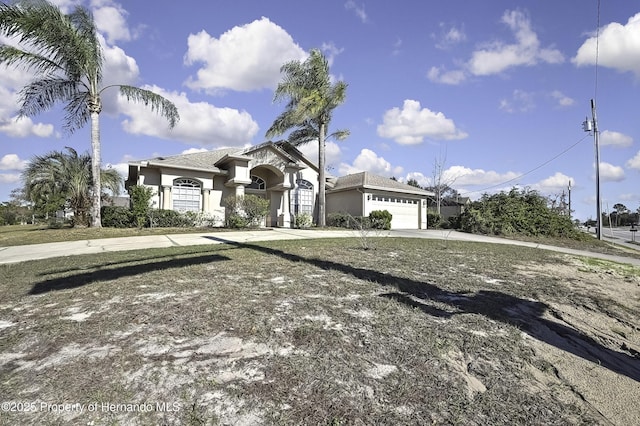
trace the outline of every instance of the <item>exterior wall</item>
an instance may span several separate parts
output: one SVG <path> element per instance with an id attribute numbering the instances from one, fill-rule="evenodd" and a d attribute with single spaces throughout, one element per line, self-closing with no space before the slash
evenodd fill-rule
<path id="1" fill-rule="evenodd" d="M 363 216 L 363 194 L 355 189 L 353 190 L 334 192 L 327 192 L 326 197 L 326 208 L 327 214 L 334 213 L 348 213 L 355 217 L 356 216 Z"/>

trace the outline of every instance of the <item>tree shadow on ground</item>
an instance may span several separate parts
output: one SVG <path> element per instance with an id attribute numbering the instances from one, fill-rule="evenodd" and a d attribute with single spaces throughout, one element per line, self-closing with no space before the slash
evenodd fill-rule
<path id="1" fill-rule="evenodd" d="M 230 260 L 228 257 L 220 255 L 207 253 L 196 256 L 183 257 L 166 259 L 167 258 L 159 259 L 155 258 L 153 261 L 103 269 L 75 274 L 57 278 L 49 279 L 35 283 L 28 294 L 33 295 L 37 295 L 53 291 L 77 288 L 92 283 L 103 281 L 113 280 L 125 277 L 143 274 L 148 272 L 178 268 L 221 261 Z"/>
<path id="2" fill-rule="evenodd" d="M 481 291 L 474 293 L 447 291 L 433 284 L 395 276 L 373 270 L 355 267 L 332 261 L 303 257 L 299 255 L 248 243 L 240 243 L 213 236 L 207 238 L 242 248 L 246 248 L 281 257 L 292 262 L 303 262 L 325 270 L 336 270 L 359 279 L 382 285 L 395 287 L 398 291 L 380 295 L 421 310 L 427 315 L 448 318 L 458 314 L 479 314 L 491 319 L 516 326 L 534 338 L 636 381 L 640 382 L 640 358 L 610 349 L 590 337 L 571 327 L 544 317 L 545 313 L 551 310 L 546 303 L 524 299 L 501 292 L 491 291 Z M 451 310 L 446 310 L 429 304 L 435 302 L 445 303 Z"/>

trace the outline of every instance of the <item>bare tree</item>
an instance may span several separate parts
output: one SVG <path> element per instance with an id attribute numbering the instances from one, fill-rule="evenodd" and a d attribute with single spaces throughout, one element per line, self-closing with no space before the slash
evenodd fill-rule
<path id="1" fill-rule="evenodd" d="M 445 195 L 450 192 L 457 193 L 457 191 L 453 190 L 451 187 L 455 182 L 459 176 L 452 176 L 446 173 L 446 151 L 445 154 L 434 159 L 434 160 L 431 178 L 431 185 L 424 189 L 434 192 L 435 197 L 436 209 L 437 214 L 441 215 L 441 207 L 442 201 Z"/>

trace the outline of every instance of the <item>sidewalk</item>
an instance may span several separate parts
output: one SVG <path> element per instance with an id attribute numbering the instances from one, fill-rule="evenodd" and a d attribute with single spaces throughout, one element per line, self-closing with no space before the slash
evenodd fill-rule
<path id="1" fill-rule="evenodd" d="M 96 254 L 119 251 L 213 244 L 232 242 L 242 243 L 262 241 L 325 238 L 359 237 L 358 231 L 346 230 L 309 230 L 274 228 L 266 230 L 226 232 L 209 232 L 186 234 L 174 234 L 151 236 L 125 237 L 40 244 L 20 246 L 0 247 L 0 264 L 16 263 L 31 260 L 86 254 Z M 640 267 L 640 260 L 628 257 L 603 254 L 526 242 L 445 230 L 396 230 L 384 232 L 391 237 L 420 238 L 459 241 L 466 241 L 513 245 L 529 247 L 629 264 Z M 629 245 L 632 249 L 640 250 L 640 246 Z"/>

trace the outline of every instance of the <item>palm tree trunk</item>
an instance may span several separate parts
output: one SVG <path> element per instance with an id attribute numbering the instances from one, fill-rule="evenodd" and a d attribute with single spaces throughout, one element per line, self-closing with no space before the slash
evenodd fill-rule
<path id="1" fill-rule="evenodd" d="M 317 227 L 325 227 L 326 223 L 325 188 L 326 181 L 325 174 L 325 123 L 321 123 L 319 131 L 319 160 L 318 158 L 319 176 L 318 201 L 318 218 Z"/>
<path id="2" fill-rule="evenodd" d="M 99 114 L 99 110 L 97 111 L 92 109 L 91 114 L 91 135 L 92 157 L 92 171 L 93 185 L 91 209 L 91 226 L 97 228 L 101 228 L 101 176 L 100 172 L 101 168 L 100 145 Z"/>

